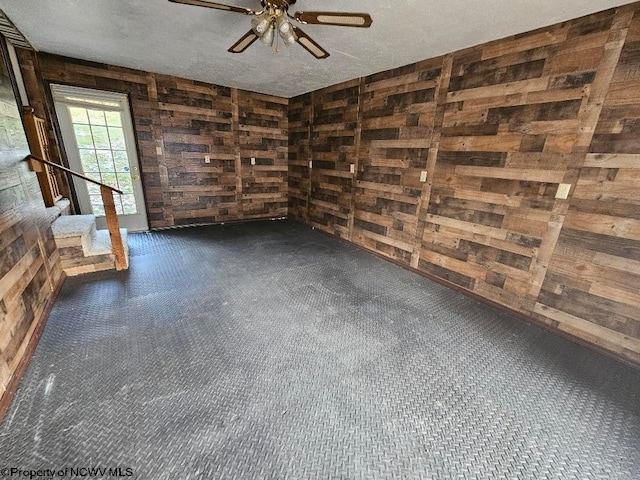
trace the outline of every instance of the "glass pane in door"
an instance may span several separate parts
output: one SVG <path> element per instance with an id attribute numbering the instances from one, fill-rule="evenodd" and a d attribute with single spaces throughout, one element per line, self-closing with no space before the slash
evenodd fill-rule
<path id="1" fill-rule="evenodd" d="M 126 215 L 138 213 L 134 193 L 133 183 L 127 151 L 122 116 L 121 112 L 69 106 L 69 110 L 83 171 L 86 176 L 121 190 L 125 194 L 114 196 L 117 213 Z M 105 215 L 100 192 L 99 187 L 87 181 L 87 187 L 92 211 L 96 216 Z"/>

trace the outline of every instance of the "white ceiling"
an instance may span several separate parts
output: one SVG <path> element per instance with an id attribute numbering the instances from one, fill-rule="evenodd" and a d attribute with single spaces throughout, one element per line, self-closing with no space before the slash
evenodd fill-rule
<path id="1" fill-rule="evenodd" d="M 289 11 L 315 10 L 370 12 L 374 24 L 368 29 L 307 25 L 302 28 L 332 54 L 327 60 L 316 60 L 298 45 L 276 52 L 258 41 L 242 54 L 230 54 L 226 50 L 250 28 L 250 17 L 212 9 L 176 4 L 161 0 L 0 0 L 0 7 L 38 50 L 72 57 L 179 76 L 211 83 L 286 97 L 290 97 L 344 81 L 439 55 L 627 3 L 623 0 L 379 0 L 299 0 Z M 259 9 L 259 0 L 217 0 L 229 4 Z"/>

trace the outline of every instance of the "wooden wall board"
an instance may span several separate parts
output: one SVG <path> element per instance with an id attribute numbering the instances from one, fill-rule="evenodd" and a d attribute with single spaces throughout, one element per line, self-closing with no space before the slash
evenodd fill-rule
<path id="1" fill-rule="evenodd" d="M 310 144 L 312 168 L 310 172 L 309 221 L 312 226 L 340 237 L 349 237 L 349 216 L 351 211 L 352 195 L 355 174 L 351 173 L 351 164 L 355 165 L 357 156 L 356 143 L 356 132 L 358 121 L 358 109 L 360 89 L 359 79 L 327 88 L 312 95 L 312 126 L 310 134 Z"/>
<path id="2" fill-rule="evenodd" d="M 242 179 L 242 218 L 263 218 L 267 216 L 287 216 L 288 206 L 288 181 L 287 177 L 288 141 L 288 101 L 283 98 L 238 91 L 238 129 Z M 250 164 L 253 157 L 255 165 Z"/>
<path id="3" fill-rule="evenodd" d="M 54 110 L 47 96 L 47 83 L 58 83 L 128 93 L 131 105 L 150 228 L 158 228 L 203 223 L 214 223 L 246 219 L 279 217 L 287 214 L 287 174 L 288 100 L 181 78 L 40 53 L 21 51 L 19 56 L 30 101 L 49 122 L 51 139 L 58 145 L 53 127 Z M 263 158 L 255 167 L 242 160 L 252 156 Z M 205 155 L 210 156 L 210 163 L 205 163 Z"/>
<path id="4" fill-rule="evenodd" d="M 562 223 L 560 202 L 555 200 L 557 185 L 576 177 L 583 158 L 571 155 L 581 127 L 580 114 L 587 102 L 598 65 L 603 56 L 613 13 L 609 11 L 596 29 L 580 29 L 568 23 L 547 30 L 466 50 L 454 56 L 428 213 L 421 255 L 422 268 L 433 270 L 433 265 L 463 276 L 466 288 L 515 310 L 526 311 L 532 307 L 536 297 L 535 284 L 540 265 L 539 256 L 554 249 L 549 245 L 559 233 Z M 458 232 L 468 231 L 501 241 L 500 246 L 489 246 L 460 237 Z M 592 68 L 578 75 L 564 63 L 576 56 L 575 50 L 588 52 L 579 66 Z M 456 220 L 456 229 L 440 231 L 447 219 Z M 523 241 L 535 248 L 523 250 Z"/>
<path id="5" fill-rule="evenodd" d="M 603 342 L 613 351 L 622 348 L 637 359 L 640 334 L 640 297 L 637 287 L 640 283 L 640 190 L 637 186 L 640 179 L 640 145 L 632 136 L 640 132 L 635 125 L 640 124 L 640 71 L 637 54 L 640 50 L 640 9 L 636 4 L 625 11 L 632 16 L 628 20 L 626 35 L 610 79 L 610 88 L 600 97 L 604 100 L 591 140 L 588 153 L 573 192 L 558 245 L 551 259 L 535 312 L 538 317 L 548 316 L 550 311 L 561 327 L 565 323 L 580 333 L 585 332 Z"/>
<path id="6" fill-rule="evenodd" d="M 361 107 L 361 134 L 358 156 L 359 161 L 354 208 L 353 242 L 377 251 L 404 264 L 410 265 L 418 232 L 418 213 L 424 183 L 420 181 L 421 172 L 426 171 L 435 123 L 438 92 L 444 59 L 438 58 L 364 78 L 360 99 Z"/>
<path id="7" fill-rule="evenodd" d="M 0 165 L 0 397 L 7 398 L 3 395 L 11 385 L 15 388 L 20 372 L 18 367 L 26 361 L 27 349 L 39 323 L 44 315 L 44 311 L 63 279 L 60 257 L 50 227 L 51 220 L 46 210 L 35 173 L 30 171 L 27 162 L 23 161 L 29 150 L 20 115 L 10 82 L 3 63 L 0 79 Z"/>
<path id="8" fill-rule="evenodd" d="M 572 335 L 631 362 L 640 363 L 640 296 L 637 292 L 640 258 L 640 169 L 640 62 L 640 4 L 635 3 L 360 79 L 358 124 L 349 126 L 358 144 L 356 189 L 350 206 L 344 204 L 343 189 L 327 186 L 321 209 L 343 219 L 353 216 L 352 226 L 324 230 L 347 239 L 395 262 L 409 266 L 561 332 Z M 309 160 L 305 146 L 325 130 L 313 121 L 307 129 L 303 98 L 299 97 L 291 106 L 299 126 L 290 136 L 290 152 Z M 304 173 L 297 171 L 295 183 L 302 186 L 290 202 L 292 217 L 305 221 L 304 207 L 311 197 L 305 194 Z M 569 199 L 555 198 L 560 184 L 569 184 Z M 313 99 L 323 98 L 336 87 L 310 93 Z M 335 147 L 332 156 L 322 151 L 324 161 L 341 157 Z M 427 171 L 427 182 L 419 182 L 422 171 Z M 302 161 L 289 172 L 303 167 Z"/>
<path id="9" fill-rule="evenodd" d="M 165 210 L 170 210 L 174 225 L 200 223 L 211 223 L 236 219 L 241 216 L 241 205 L 236 188 L 236 171 L 234 157 L 236 147 L 232 127 L 232 110 L 231 89 L 160 75 L 154 75 L 159 107 L 160 130 L 158 135 L 163 153 L 163 166 L 166 170 L 166 182 L 163 186 L 168 205 L 161 206 Z M 210 156 L 210 163 L 204 163 L 205 154 Z"/>
<path id="10" fill-rule="evenodd" d="M 311 138 L 310 130 L 313 118 L 312 94 L 306 94 L 290 99 L 288 113 L 288 185 L 289 189 L 288 206 L 288 216 L 299 221 L 308 222 L 308 203 L 310 191 L 310 172 L 309 163 L 312 159 L 310 138 Z"/>

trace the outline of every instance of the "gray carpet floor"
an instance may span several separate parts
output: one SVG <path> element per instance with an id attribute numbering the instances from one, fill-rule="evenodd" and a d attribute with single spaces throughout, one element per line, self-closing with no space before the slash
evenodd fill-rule
<path id="1" fill-rule="evenodd" d="M 183 229 L 130 236 L 131 267 L 128 272 L 106 273 L 67 279 L 14 401 L 0 428 L 0 468 L 118 468 L 138 479 L 276 479 L 495 478 L 640 479 L 640 372 L 493 309 L 356 248 L 294 223 L 282 221 Z M 109 472 L 77 478 L 111 478 Z"/>

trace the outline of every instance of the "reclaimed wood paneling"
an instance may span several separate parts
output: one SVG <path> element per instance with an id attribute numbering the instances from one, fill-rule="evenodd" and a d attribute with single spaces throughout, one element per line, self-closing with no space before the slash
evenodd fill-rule
<path id="1" fill-rule="evenodd" d="M 30 102 L 36 106 L 36 113 L 52 123 L 53 109 L 46 97 L 46 83 L 58 83 L 128 93 L 131 104 L 150 227 L 157 228 L 191 224 L 220 222 L 250 218 L 268 218 L 286 215 L 287 176 L 286 172 L 287 100 L 180 78 L 40 53 L 20 51 L 20 60 Z M 262 160 L 254 167 L 241 159 L 253 151 L 260 151 Z M 205 163 L 206 154 L 210 157 L 210 163 Z M 56 142 L 52 128 L 50 137 Z"/>
<path id="2" fill-rule="evenodd" d="M 563 222 L 567 201 L 555 199 L 558 184 L 574 184 L 586 152 L 580 152 L 578 141 L 582 128 L 587 127 L 590 98 L 596 91 L 597 72 L 607 61 L 618 59 L 614 51 L 606 51 L 615 13 L 610 11 L 602 15 L 589 17 L 538 32 L 473 48 L 454 54 L 438 154 L 422 243 L 419 267 L 514 310 L 529 312 L 535 303 L 550 255 L 553 251 Z M 579 63 L 581 70 L 575 73 L 575 57 L 588 46 L 587 58 Z"/>
<path id="3" fill-rule="evenodd" d="M 354 208 L 353 241 L 406 264 L 411 262 L 418 225 L 418 212 L 422 195 L 421 171 L 427 171 L 427 161 L 433 140 L 439 87 L 443 64 L 442 59 L 435 59 L 370 76 L 364 79 L 361 95 L 361 133 L 357 185 Z"/>
<path id="4" fill-rule="evenodd" d="M 310 128 L 313 118 L 313 108 L 311 104 L 311 94 L 306 94 L 290 99 L 288 111 L 288 134 L 289 138 L 288 153 L 288 185 L 289 189 L 288 208 L 288 216 L 299 221 L 308 222 L 308 206 L 310 186 L 310 174 L 309 163 L 312 159 L 310 143 Z"/>
<path id="5" fill-rule="evenodd" d="M 154 74 L 155 80 L 161 129 L 157 134 L 162 145 L 163 163 L 167 176 L 165 189 L 168 193 L 168 205 L 161 208 L 171 210 L 174 224 L 212 223 L 241 218 L 241 204 L 238 200 L 235 159 L 236 143 L 232 126 L 232 89 Z M 206 155 L 210 156 L 210 163 L 203 162 Z"/>
<path id="6" fill-rule="evenodd" d="M 4 393 L 25 353 L 27 346 L 48 302 L 62 279 L 62 271 L 59 254 L 50 227 L 51 220 L 46 210 L 35 173 L 30 171 L 23 159 L 29 153 L 29 149 L 10 82 L 3 64 L 0 76 L 0 398 Z"/>
<path id="7" fill-rule="evenodd" d="M 287 162 L 288 154 L 288 99 L 242 91 L 238 91 L 238 125 L 239 149 L 242 177 L 242 200 L 243 218 L 259 218 L 279 216 L 287 216 L 288 204 Z M 255 165 L 251 162 L 253 157 Z"/>
<path id="8" fill-rule="evenodd" d="M 309 214 L 310 224 L 314 227 L 342 238 L 349 238 L 349 221 L 352 210 L 354 179 L 355 175 L 351 171 L 351 165 L 356 165 L 357 149 L 356 141 L 357 135 L 359 95 L 359 79 L 326 88 L 312 94 L 313 117 L 310 144 L 312 155 L 312 166 L 310 174 L 311 185 L 309 203 Z"/>
<path id="9" fill-rule="evenodd" d="M 321 213 L 332 212 L 339 226 L 324 230 L 477 295 L 631 361 L 640 363 L 639 296 L 637 290 L 640 261 L 640 189 L 636 188 L 640 177 L 640 19 L 636 3 L 403 67 L 361 79 L 359 103 L 356 125 L 340 125 L 341 117 L 333 119 L 356 144 L 357 182 L 351 205 L 346 205 L 348 183 L 334 183 L 323 200 Z M 310 128 L 303 124 L 307 112 L 302 96 L 291 104 L 290 117 L 299 122 L 290 134 L 290 153 L 307 159 L 306 141 L 316 142 L 327 121 L 314 111 Z M 301 186 L 289 203 L 293 218 L 305 219 L 301 212 L 313 196 L 305 195 L 304 172 L 297 171 L 294 183 Z M 339 86 L 311 93 L 313 110 L 329 103 L 325 98 Z M 340 161 L 345 153 L 334 146 L 331 153 L 322 149 L 323 161 Z M 556 198 L 560 183 L 569 185 L 569 199 Z M 319 185 L 312 172 L 313 191 Z M 308 222 L 318 228 L 317 217 Z"/>
<path id="10" fill-rule="evenodd" d="M 602 106 L 586 159 L 575 187 L 556 249 L 551 259 L 542 290 L 535 306 L 536 316 L 554 327 L 590 341 L 640 363 L 640 207 L 640 95 L 640 8 L 636 8 L 626 36 L 618 36 L 617 40 L 627 40 L 621 48 L 618 61 Z"/>

